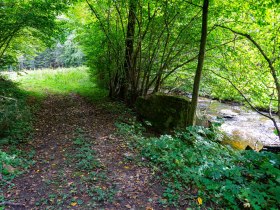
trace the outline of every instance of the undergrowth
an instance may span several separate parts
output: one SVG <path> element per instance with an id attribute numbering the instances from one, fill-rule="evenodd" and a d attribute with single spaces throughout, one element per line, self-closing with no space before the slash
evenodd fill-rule
<path id="1" fill-rule="evenodd" d="M 69 151 L 67 151 L 65 164 L 61 165 L 56 177 L 51 177 L 44 181 L 47 187 L 48 191 L 41 199 L 36 201 L 36 206 L 41 209 L 53 209 L 57 210 L 64 209 L 100 209 L 102 205 L 113 202 L 116 190 L 109 179 L 106 170 L 100 161 L 96 156 L 96 152 L 93 147 L 92 139 L 88 138 L 82 129 L 78 128 L 75 132 L 75 136 L 72 140 L 71 146 Z"/>
<path id="2" fill-rule="evenodd" d="M 142 135 L 143 127 L 138 124 L 131 125 L 123 124 L 117 124 L 120 134 L 125 138 L 129 139 L 134 148 L 138 149 L 142 157 L 148 160 L 151 167 L 155 169 L 163 180 L 165 187 L 164 197 L 161 201 L 163 205 L 184 206 L 189 206 L 200 205 L 205 207 L 214 209 L 218 207 L 234 209 L 246 208 L 261 209 L 278 209 L 280 202 L 280 155 L 267 152 L 258 153 L 253 151 L 237 151 L 228 146 L 221 145 L 217 136 L 212 130 L 201 127 L 189 127 L 185 131 L 177 133 L 173 135 L 163 135 L 158 138 L 154 137 L 147 138 Z"/>
<path id="3" fill-rule="evenodd" d="M 29 97 L 27 93 L 18 88 L 17 84 L 11 81 L 0 76 L 0 145 L 10 143 L 17 143 L 23 141 L 25 141 L 31 129 L 31 123 L 32 115 L 31 106 L 27 105 Z"/>
<path id="4" fill-rule="evenodd" d="M 29 140 L 32 129 L 32 115 L 33 111 L 37 106 L 37 102 L 33 100 L 28 93 L 20 89 L 17 84 L 0 75 L 0 203 L 7 201 L 4 197 L 3 190 L 14 186 L 12 181 L 17 175 L 22 173 L 32 164 L 31 157 L 34 153 L 32 151 L 25 155 L 21 150 L 16 149 L 16 145 L 23 142 L 27 142 Z"/>
<path id="5" fill-rule="evenodd" d="M 95 151 L 91 148 L 91 144 L 88 142 L 86 140 L 83 134 L 82 130 L 78 130 L 80 131 L 77 131 L 78 135 L 74 140 L 73 143 L 75 146 L 75 150 L 74 155 L 72 155 L 73 160 L 76 160 L 75 165 L 77 169 L 77 170 L 86 171 L 91 171 L 98 168 L 101 168 L 101 164 L 97 159 L 95 155 Z"/>
<path id="6" fill-rule="evenodd" d="M 34 154 L 34 151 L 30 151 L 29 153 L 23 153 L 22 151 L 15 149 L 14 149 L 9 152 L 4 152 L 0 150 L 0 203 L 7 201 L 5 197 L 4 196 L 4 189 L 12 188 L 14 185 L 12 181 L 17 175 L 21 174 L 25 171 L 26 171 L 29 166 L 35 162 L 31 160 L 31 159 Z M 1 205 L 0 208 L 1 210 Z"/>
<path id="7" fill-rule="evenodd" d="M 110 203 L 114 201 L 114 197 L 116 192 L 115 188 L 107 177 L 107 173 L 104 167 L 101 163 L 96 156 L 95 151 L 92 146 L 92 142 L 86 138 L 84 132 L 80 129 L 76 129 L 76 137 L 73 141 L 73 148 L 74 150 L 70 156 L 69 154 L 69 159 L 74 166 L 77 174 L 82 173 L 83 175 L 81 181 L 80 193 L 85 194 L 90 197 L 90 201 L 86 206 L 96 207 L 104 203 Z"/>

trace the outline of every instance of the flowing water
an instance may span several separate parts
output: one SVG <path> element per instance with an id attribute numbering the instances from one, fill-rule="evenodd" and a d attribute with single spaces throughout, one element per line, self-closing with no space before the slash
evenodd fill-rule
<path id="1" fill-rule="evenodd" d="M 229 144 L 236 148 L 241 149 L 245 149 L 248 145 L 252 148 L 256 150 L 260 150 L 264 146 L 280 146 L 280 141 L 278 137 L 274 132 L 275 129 L 272 121 L 256 112 L 249 109 L 244 106 L 236 104 L 232 104 L 222 103 L 218 101 L 205 98 L 200 98 L 199 102 L 199 106 L 202 114 L 206 114 L 209 119 L 213 121 L 217 118 L 221 118 L 223 122 L 220 128 L 221 131 L 225 133 L 224 143 Z"/>

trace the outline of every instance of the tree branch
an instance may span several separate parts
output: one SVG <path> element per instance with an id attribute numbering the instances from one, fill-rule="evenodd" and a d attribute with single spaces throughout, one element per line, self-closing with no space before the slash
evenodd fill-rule
<path id="1" fill-rule="evenodd" d="M 170 72 L 167 73 L 163 79 L 164 80 L 177 70 L 187 64 L 193 61 L 198 58 L 198 53 L 197 55 L 182 63 L 173 68 Z M 234 39 L 221 44 L 222 45 L 215 46 L 211 48 L 206 49 L 206 52 L 210 51 L 219 47 L 230 43 L 235 41 L 236 40 L 234 37 Z"/>
<path id="2" fill-rule="evenodd" d="M 202 6 L 195 4 L 194 3 L 189 1 L 184 1 L 187 3 L 192 5 L 196 7 L 203 8 Z"/>
<path id="3" fill-rule="evenodd" d="M 125 40 L 125 30 L 123 20 L 119 6 L 118 6 L 116 1 L 115 0 L 114 4 L 118 14 L 119 15 L 121 24 L 123 36 Z"/>
<path id="4" fill-rule="evenodd" d="M 113 43 L 110 38 L 108 33 L 107 32 L 105 27 L 101 20 L 101 19 L 99 15 L 92 5 L 90 4 L 88 0 L 86 0 L 87 3 L 90 9 L 95 16 L 99 22 L 102 29 L 105 34 L 105 35 L 110 43 L 112 44 Z M 115 50 L 113 46 L 113 51 L 117 54 L 116 48 Z"/>
<path id="5" fill-rule="evenodd" d="M 271 114 L 267 115 L 260 111 L 255 107 L 253 105 L 249 100 L 240 90 L 231 80 L 217 73 L 212 70 L 210 70 L 212 73 L 221 78 L 229 82 L 234 88 L 234 89 L 238 91 L 238 92 L 243 98 L 251 108 L 259 114 L 269 119 L 273 122 L 274 126 L 277 131 L 277 135 L 278 135 L 280 141 L 280 130 L 275 119 L 273 118 Z"/>
<path id="6" fill-rule="evenodd" d="M 223 28 L 241 36 L 245 37 L 256 47 L 263 57 L 267 62 L 269 66 L 270 71 L 274 81 L 276 87 L 278 99 L 278 114 L 280 117 L 280 87 L 279 80 L 277 76 L 277 72 L 273 65 L 273 61 L 269 58 L 262 48 L 249 34 L 243 33 L 239 31 L 237 31 L 228 27 L 220 25 L 215 25 L 218 27 Z"/>

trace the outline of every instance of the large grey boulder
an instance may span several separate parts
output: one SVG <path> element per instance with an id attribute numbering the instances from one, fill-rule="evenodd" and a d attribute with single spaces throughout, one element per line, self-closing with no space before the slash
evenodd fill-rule
<path id="1" fill-rule="evenodd" d="M 150 122 L 155 127 L 162 130 L 164 129 L 185 128 L 186 126 L 188 114 L 191 104 L 191 102 L 189 98 L 181 96 L 168 95 L 162 94 L 154 94 L 147 97 L 138 97 L 136 104 L 136 110 L 140 117 Z"/>

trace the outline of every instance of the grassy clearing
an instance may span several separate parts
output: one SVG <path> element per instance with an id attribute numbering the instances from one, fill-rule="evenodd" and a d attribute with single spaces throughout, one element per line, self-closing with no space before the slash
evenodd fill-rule
<path id="1" fill-rule="evenodd" d="M 107 95 L 107 91 L 99 88 L 92 82 L 88 73 L 88 69 L 85 67 L 80 67 L 76 68 L 60 69 L 55 70 L 51 69 L 47 69 L 34 71 L 26 71 L 15 77 L 16 81 L 17 81 L 21 84 L 20 87 L 28 92 L 33 95 L 39 97 L 44 97 L 48 94 L 59 94 L 64 95 L 68 94 L 75 93 L 88 98 L 92 100 L 99 100 L 103 98 Z"/>
<path id="2" fill-rule="evenodd" d="M 156 171 L 166 188 L 161 201 L 163 205 L 170 205 L 180 207 L 194 207 L 201 206 L 202 208 L 213 209 L 221 208 L 230 209 L 277 209 L 280 204 L 280 199 L 279 195 L 280 189 L 279 185 L 280 181 L 280 155 L 267 152 L 258 153 L 253 151 L 236 151 L 229 147 L 221 145 L 215 132 L 202 127 L 188 127 L 186 131 L 177 133 L 174 135 L 163 135 L 158 138 L 155 137 L 147 138 L 142 135 L 143 127 L 137 123 L 133 125 L 118 124 L 119 130 L 122 137 L 131 141 L 134 148 L 138 150 L 141 156 L 148 160 L 148 164 Z"/>

